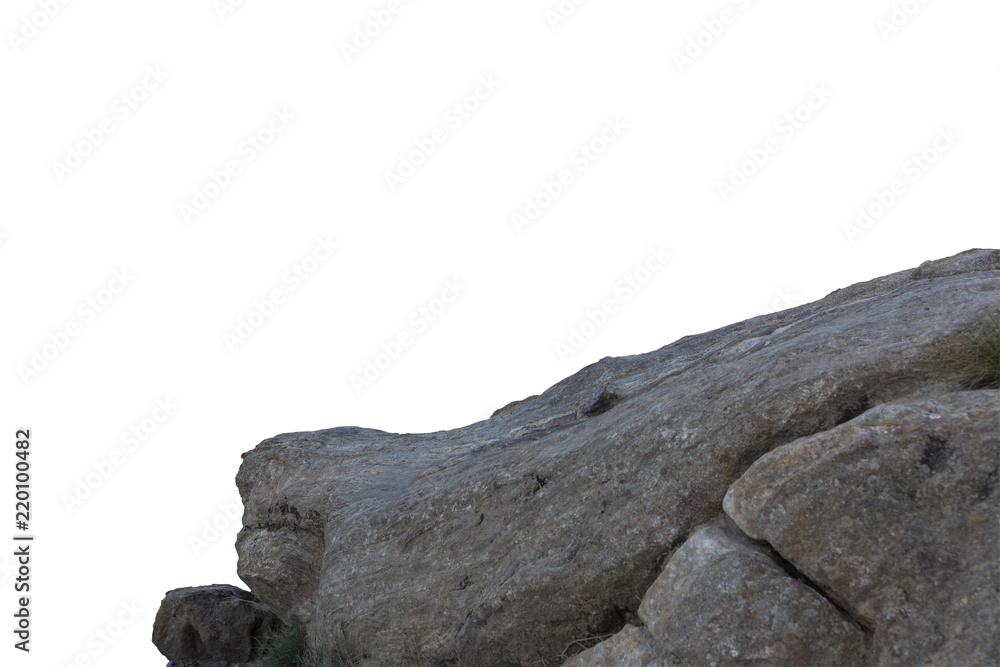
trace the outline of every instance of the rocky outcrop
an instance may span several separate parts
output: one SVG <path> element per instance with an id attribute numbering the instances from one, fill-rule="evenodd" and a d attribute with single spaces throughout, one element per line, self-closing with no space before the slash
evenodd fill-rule
<path id="1" fill-rule="evenodd" d="M 872 638 L 869 660 L 878 664 L 998 664 L 1000 623 L 1000 403 L 996 390 L 953 393 L 920 403 L 878 406 L 840 427 L 791 443 L 762 457 L 731 487 L 725 499 L 725 510 L 746 533 L 771 545 L 798 570 L 870 630 Z"/>
<path id="2" fill-rule="evenodd" d="M 580 638 L 620 634 L 577 659 L 593 665 L 646 660 L 652 650 L 661 664 L 754 661 L 765 664 L 821 662 L 828 655 L 859 662 L 990 661 L 995 647 L 996 539 L 958 556 L 955 530 L 930 530 L 926 514 L 893 528 L 910 551 L 892 551 L 889 538 L 861 538 L 916 502 L 933 503 L 933 492 L 946 492 L 945 476 L 921 487 L 870 471 L 862 490 L 847 486 L 846 476 L 829 473 L 822 497 L 781 476 L 792 465 L 782 455 L 807 441 L 849 432 L 890 406 L 940 404 L 956 387 L 944 367 L 965 344 L 963 335 L 1000 308 L 1000 251 L 979 249 L 837 291 L 820 301 L 680 340 L 649 354 L 601 360 L 530 399 L 508 405 L 487 420 L 456 430 L 425 434 L 395 434 L 353 427 L 276 436 L 246 454 L 236 480 L 246 509 L 237 543 L 240 577 L 280 618 L 301 620 L 317 646 L 334 640 L 365 664 L 554 664 L 581 647 Z M 999 463 L 995 447 L 957 457 L 955 439 L 946 439 L 942 454 L 928 453 L 926 468 L 974 470 L 964 457 L 985 457 L 971 478 L 977 493 L 947 506 L 955 526 L 978 526 L 977 540 L 991 535 L 978 521 L 998 515 L 997 497 L 984 474 Z M 915 559 L 934 573 L 921 587 L 913 588 L 897 558 Z M 961 585 L 961 597 L 926 592 L 940 585 Z M 837 522 L 860 512 L 854 534 Z M 720 517 L 726 496 L 733 524 Z M 856 542 L 837 542 L 845 533 L 857 536 Z M 916 614 L 925 594 L 931 606 Z M 943 612 L 937 627 L 925 620 Z"/>
<path id="3" fill-rule="evenodd" d="M 177 589 L 167 592 L 155 617 L 153 632 L 153 642 L 163 655 L 177 665 L 215 665 L 219 663 L 235 665 L 258 659 L 263 645 L 281 626 L 280 620 L 251 593 L 229 585 L 212 585 Z"/>

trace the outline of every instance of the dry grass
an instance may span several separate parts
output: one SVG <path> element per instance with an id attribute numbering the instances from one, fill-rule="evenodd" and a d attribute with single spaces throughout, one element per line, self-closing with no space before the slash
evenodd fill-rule
<path id="1" fill-rule="evenodd" d="M 949 377 L 961 388 L 968 389 L 1000 388 L 1000 314 L 993 314 L 980 321 L 976 326 L 962 334 L 960 345 L 952 357 L 938 362 L 935 369 Z"/>
<path id="2" fill-rule="evenodd" d="M 350 652 L 338 647 L 326 649 L 312 649 L 308 647 L 306 632 L 302 624 L 296 621 L 284 626 L 283 630 L 271 637 L 265 647 L 259 667 L 349 667 L 356 664 L 357 660 Z"/>

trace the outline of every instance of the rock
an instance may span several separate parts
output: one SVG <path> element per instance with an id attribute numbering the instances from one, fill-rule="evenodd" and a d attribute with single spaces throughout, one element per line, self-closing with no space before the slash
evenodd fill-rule
<path id="1" fill-rule="evenodd" d="M 617 403 L 620 398 L 616 388 L 612 385 L 603 385 L 581 409 L 581 414 L 588 417 L 596 416 L 610 410 Z"/>
<path id="2" fill-rule="evenodd" d="M 502 407 L 495 410 L 491 416 L 491 418 L 510 410 L 517 405 L 524 402 L 537 398 L 537 394 L 523 399 L 513 401 Z"/>
<path id="3" fill-rule="evenodd" d="M 230 585 L 211 585 L 207 586 L 175 589 L 167 593 L 155 617 L 153 631 L 153 643 L 168 660 L 188 667 L 214 665 L 221 662 L 233 664 L 243 663 L 260 658 L 260 648 L 272 634 L 281 629 L 280 620 L 251 593 Z"/>
<path id="4" fill-rule="evenodd" d="M 311 637 L 321 640 L 342 634 L 365 663 L 449 662 L 483 664 L 558 662 L 574 639 L 618 632 L 627 624 L 642 625 L 638 604 L 673 554 L 699 526 L 720 515 L 726 490 L 761 456 L 794 440 L 836 427 L 883 403 L 924 400 L 953 389 L 952 380 L 934 368 L 962 343 L 962 334 L 998 308 L 1000 250 L 975 250 L 834 292 L 820 301 L 684 338 L 649 354 L 600 360 L 533 398 L 511 404 L 487 420 L 458 429 L 426 434 L 397 434 L 353 427 L 279 435 L 246 453 L 236 481 L 246 510 L 237 543 L 240 577 L 279 617 L 300 617 Z M 940 630 L 980 638 L 986 626 Z M 781 579 L 761 562 L 754 571 L 767 582 Z M 845 596 L 830 599 L 853 614 Z"/>
<path id="5" fill-rule="evenodd" d="M 651 634 L 644 628 L 627 624 L 622 630 L 611 638 L 571 658 L 564 663 L 564 667 L 600 667 L 604 666 L 627 667 L 651 667 L 656 659 L 656 652 Z"/>
<path id="6" fill-rule="evenodd" d="M 839 665 L 861 664 L 867 639 L 864 630 L 815 589 L 782 566 L 765 547 L 753 542 L 724 517 L 699 528 L 672 557 L 660 576 L 646 594 L 638 611 L 655 641 L 658 652 L 669 664 Z"/>
<path id="7" fill-rule="evenodd" d="M 954 393 L 915 403 L 881 405 L 836 428 L 785 445 L 758 459 L 729 491 L 724 501 L 726 511 L 749 536 L 765 541 L 872 632 L 870 664 L 996 665 L 1000 659 L 1000 492 L 1000 393 L 989 390 Z"/>

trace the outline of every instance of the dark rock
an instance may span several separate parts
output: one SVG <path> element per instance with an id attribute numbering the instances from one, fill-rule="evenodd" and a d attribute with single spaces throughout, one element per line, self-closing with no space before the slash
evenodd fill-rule
<path id="1" fill-rule="evenodd" d="M 220 662 L 242 663 L 258 659 L 265 641 L 282 627 L 279 619 L 251 593 L 229 585 L 206 586 L 175 589 L 167 593 L 155 617 L 153 631 L 153 642 L 165 657 L 186 667 L 215 665 Z"/>
<path id="2" fill-rule="evenodd" d="M 581 414 L 590 417 L 596 416 L 608 411 L 619 401 L 621 397 L 618 393 L 617 388 L 613 385 L 603 385 L 581 409 Z"/>

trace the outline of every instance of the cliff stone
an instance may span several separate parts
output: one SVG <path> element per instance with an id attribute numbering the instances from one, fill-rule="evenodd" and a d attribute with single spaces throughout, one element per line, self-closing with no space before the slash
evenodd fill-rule
<path id="1" fill-rule="evenodd" d="M 423 434 L 399 434 L 354 427 L 278 435 L 246 453 L 236 481 L 246 510 L 237 543 L 239 576 L 281 620 L 300 619 L 316 646 L 339 637 L 361 664 L 557 664 L 581 638 L 615 634 L 618 648 L 633 644 L 640 661 L 647 649 L 692 659 L 675 636 L 688 632 L 690 650 L 724 636 L 770 665 L 799 658 L 808 647 L 842 647 L 846 660 L 885 662 L 946 658 L 994 661 L 995 553 L 960 540 L 957 527 L 931 526 L 931 521 L 953 522 L 985 541 L 997 519 L 993 486 L 996 451 L 981 442 L 974 453 L 957 454 L 952 437 L 929 447 L 920 470 L 930 485 L 905 482 L 901 474 L 851 471 L 852 486 L 830 466 L 824 495 L 841 494 L 825 507 L 817 494 L 800 495 L 772 464 L 806 439 L 850 432 L 885 406 L 950 405 L 957 421 L 989 419 L 982 406 L 968 413 L 947 395 L 963 395 L 942 367 L 963 348 L 966 333 L 1000 310 L 1000 250 L 973 250 L 833 292 L 819 301 L 684 338 L 648 354 L 602 359 L 532 398 L 510 404 L 489 419 L 454 430 Z M 885 530 L 912 549 L 905 554 L 887 539 L 863 536 L 842 544 L 819 529 L 860 511 L 869 530 Z M 757 613 L 754 638 L 733 627 L 716 628 L 698 612 L 736 621 L 738 608 Z M 735 605 L 728 613 L 698 609 L 693 592 Z M 935 490 L 946 494 L 947 512 L 920 515 L 915 501 L 932 504 Z M 682 610 L 688 617 L 659 626 L 655 608 Z M 912 586 L 904 573 L 921 564 L 929 574 L 925 584 Z M 910 523 L 895 525 L 889 508 L 918 512 Z M 652 603 L 649 590 L 667 569 L 671 579 Z M 965 592 L 958 597 L 931 591 L 945 583 Z M 878 588 L 876 575 L 891 571 L 892 588 Z M 735 524 L 717 524 L 728 492 L 727 510 Z M 772 503 L 770 494 L 783 494 L 801 504 Z M 731 577 L 728 588 L 712 584 L 719 572 Z M 616 656 L 614 645 L 589 653 Z M 948 484 L 973 486 L 953 496 Z M 928 620 L 944 612 L 945 626 Z"/>

